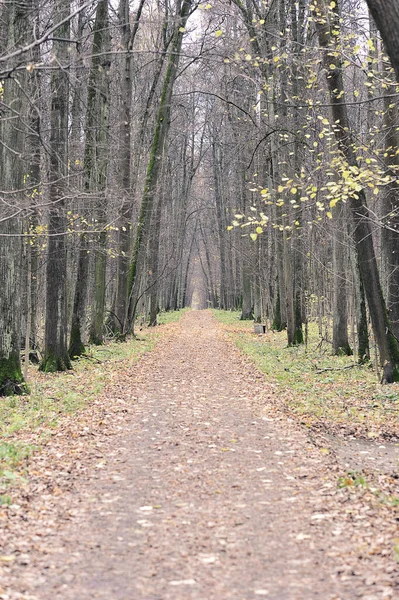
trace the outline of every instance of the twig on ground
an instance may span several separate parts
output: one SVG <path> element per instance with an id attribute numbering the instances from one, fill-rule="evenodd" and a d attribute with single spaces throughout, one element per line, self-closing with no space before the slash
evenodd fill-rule
<path id="1" fill-rule="evenodd" d="M 360 367 L 362 366 L 357 363 L 352 363 L 354 364 L 347 365 L 343 367 L 327 367 L 322 369 L 315 366 L 316 373 L 318 374 L 329 371 L 340 371 L 350 369 L 356 367 Z"/>

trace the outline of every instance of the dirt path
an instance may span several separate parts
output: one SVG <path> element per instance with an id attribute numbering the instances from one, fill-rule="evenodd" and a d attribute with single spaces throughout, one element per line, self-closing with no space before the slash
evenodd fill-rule
<path id="1" fill-rule="evenodd" d="M 110 416 L 119 433 L 97 437 L 95 443 L 82 447 L 77 470 L 80 476 L 67 485 L 65 457 L 59 457 L 64 468 L 57 480 L 63 494 L 53 487 L 43 515 L 40 509 L 40 497 L 33 501 L 26 538 L 29 556 L 10 565 L 7 575 L 10 586 L 0 594 L 0 599 L 78 600 L 250 600 L 262 597 L 275 600 L 391 599 L 399 597 L 394 565 L 384 553 L 370 552 L 378 541 L 378 516 L 369 501 L 351 507 L 345 492 L 337 489 L 337 473 L 333 461 L 312 444 L 303 430 L 277 413 L 270 402 L 272 391 L 258 373 L 246 363 L 220 331 L 209 312 L 187 312 L 176 334 L 164 341 L 133 373 L 131 379 L 114 390 L 114 405 L 127 406 Z M 18 552 L 24 556 L 22 541 Z"/>

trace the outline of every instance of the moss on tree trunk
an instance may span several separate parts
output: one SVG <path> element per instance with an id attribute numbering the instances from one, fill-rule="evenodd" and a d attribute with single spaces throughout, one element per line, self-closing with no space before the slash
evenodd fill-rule
<path id="1" fill-rule="evenodd" d="M 47 352 L 44 357 L 39 369 L 40 371 L 50 373 L 66 371 L 71 369 L 71 363 L 68 354 L 62 357 L 58 354 L 52 354 L 51 352 Z"/>
<path id="2" fill-rule="evenodd" d="M 19 354 L 15 352 L 10 354 L 7 358 L 4 357 L 0 358 L 0 396 L 7 396 L 17 394 L 23 394 L 28 392 L 27 387 L 24 381 L 21 369 Z"/>
<path id="3" fill-rule="evenodd" d="M 81 338 L 81 328 L 79 318 L 77 315 L 74 315 L 72 322 L 70 336 L 70 340 L 69 344 L 68 353 L 71 359 L 77 358 L 85 353 L 85 347 L 83 342 Z"/>

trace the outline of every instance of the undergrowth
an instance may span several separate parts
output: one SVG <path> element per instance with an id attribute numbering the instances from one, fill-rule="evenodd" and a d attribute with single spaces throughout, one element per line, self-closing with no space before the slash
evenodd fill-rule
<path id="1" fill-rule="evenodd" d="M 399 383 L 383 386 L 378 383 L 376 374 L 370 365 L 361 366 L 356 363 L 355 357 L 333 356 L 329 345 L 322 341 L 315 324 L 309 324 L 308 344 L 295 347 L 287 347 L 286 332 L 276 332 L 270 331 L 263 335 L 255 335 L 252 321 L 239 321 L 239 313 L 215 310 L 214 315 L 232 337 L 238 348 L 252 359 L 260 370 L 267 375 L 269 380 L 278 385 L 279 396 L 289 409 L 308 425 L 320 425 L 351 430 L 371 438 L 380 436 L 399 437 Z"/>

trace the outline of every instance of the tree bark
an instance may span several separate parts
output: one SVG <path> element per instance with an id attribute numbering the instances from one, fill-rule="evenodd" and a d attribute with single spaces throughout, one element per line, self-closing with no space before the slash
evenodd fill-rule
<path id="1" fill-rule="evenodd" d="M 334 287 L 333 296 L 334 300 L 333 313 L 333 353 L 336 355 L 352 355 L 352 350 L 349 345 L 348 332 L 347 280 L 346 258 L 347 256 L 344 233 L 345 230 L 344 221 L 346 211 L 344 205 L 338 205 L 334 211 L 333 248 L 333 255 Z"/>
<path id="2" fill-rule="evenodd" d="M 399 82 L 399 38 L 398 34 L 399 26 L 399 4 L 397 0 L 366 0 L 370 11 L 375 22 L 381 34 L 384 44 L 392 65 L 395 71 L 397 81 Z"/>
<path id="3" fill-rule="evenodd" d="M 118 226 L 118 245 L 119 249 L 117 279 L 117 286 L 115 306 L 115 311 L 118 321 L 114 326 L 122 334 L 126 310 L 128 273 L 129 269 L 129 258 L 131 247 L 131 237 L 132 231 L 131 218 L 133 203 L 133 187 L 136 183 L 132 181 L 131 128 L 132 94 L 132 54 L 133 46 L 145 0 L 141 0 L 135 16 L 133 30 L 130 24 L 130 0 L 120 0 L 119 9 L 119 22 L 125 54 L 123 58 L 123 69 L 121 94 L 122 98 L 122 111 L 120 127 L 121 151 L 121 170 L 120 175 L 122 187 L 122 201 Z M 145 129 L 146 124 L 141 124 L 141 131 Z M 136 162 L 138 162 L 139 151 L 137 151 Z M 137 172 L 133 172 L 133 176 L 137 177 Z"/>
<path id="4" fill-rule="evenodd" d="M 55 32 L 56 38 L 53 42 L 53 51 L 59 68 L 53 71 L 51 82 L 50 165 L 50 202 L 48 230 L 49 235 L 48 242 L 46 304 L 45 345 L 43 359 L 39 369 L 48 372 L 62 371 L 72 368 L 67 350 L 67 317 L 66 294 L 67 260 L 65 235 L 66 227 L 65 202 L 66 180 L 68 173 L 68 108 L 69 86 L 68 66 L 69 60 L 68 44 L 64 41 L 70 38 L 70 21 L 66 20 L 70 12 L 70 5 L 69 0 L 53 0 L 53 17 L 54 23 L 65 21 Z"/>
<path id="5" fill-rule="evenodd" d="M 24 177 L 26 166 L 24 153 L 25 137 L 24 123 L 26 118 L 25 94 L 20 93 L 26 83 L 27 72 L 19 71 L 3 81 L 2 108 L 2 117 L 0 121 L 0 184 L 2 188 L 0 195 L 0 279 L 1 283 L 0 304 L 0 396 L 26 392 L 21 368 L 20 355 L 20 329 L 21 315 L 20 311 L 22 246 L 21 242 L 22 220 L 18 213 L 24 208 Z M 29 3 L 23 4 L 17 1 L 10 1 L 2 7 L 2 17 L 5 29 L 6 48 L 12 50 L 25 42 L 29 28 Z M 11 72 L 17 63 L 10 61 L 7 67 Z"/>
<path id="6" fill-rule="evenodd" d="M 397 153 L 399 146 L 399 139 L 397 127 L 399 113 L 396 100 L 389 97 L 396 86 L 392 85 L 388 89 L 384 99 L 384 128 L 385 134 L 384 138 L 385 146 L 384 158 L 387 174 L 392 178 L 392 183 L 387 184 L 382 191 L 382 213 L 383 227 L 381 233 L 381 246 L 383 261 L 383 270 L 389 315 L 394 335 L 399 339 L 399 199 L 397 179 L 397 175 L 399 164 L 399 157 Z M 388 71 L 385 76 L 390 79 Z"/>

